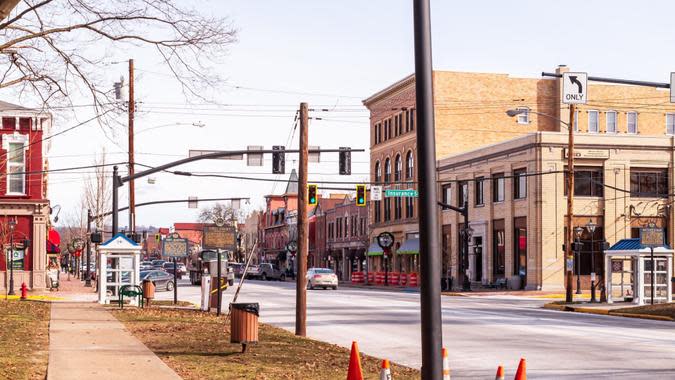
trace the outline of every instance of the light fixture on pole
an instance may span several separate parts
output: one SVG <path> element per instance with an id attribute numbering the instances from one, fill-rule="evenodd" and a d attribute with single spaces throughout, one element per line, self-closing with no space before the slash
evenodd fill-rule
<path id="1" fill-rule="evenodd" d="M 14 288 L 14 277 L 13 273 L 14 265 L 14 242 L 13 240 L 14 232 L 17 223 L 15 219 L 10 219 L 9 223 L 8 223 L 10 231 L 10 275 L 9 290 L 8 295 L 15 295 Z"/>
<path id="2" fill-rule="evenodd" d="M 574 230 L 576 238 L 575 247 L 576 258 L 577 276 L 577 287 L 576 294 L 582 294 L 580 283 L 580 263 L 581 241 L 581 237 L 584 229 L 578 225 Z"/>
<path id="3" fill-rule="evenodd" d="M 378 245 L 382 248 L 383 252 L 383 262 L 384 266 L 385 274 L 384 282 L 386 287 L 388 284 L 388 277 L 389 257 L 391 254 L 391 247 L 393 246 L 395 239 L 393 235 L 389 232 L 381 232 L 377 237 L 377 241 Z"/>
<path id="4" fill-rule="evenodd" d="M 594 269 L 594 263 L 595 259 L 594 254 L 594 233 L 597 227 L 597 223 L 596 225 L 590 218 L 589 221 L 585 226 L 591 236 L 591 298 L 590 302 L 593 303 L 597 302 L 595 294 L 595 277 L 596 275 Z"/>

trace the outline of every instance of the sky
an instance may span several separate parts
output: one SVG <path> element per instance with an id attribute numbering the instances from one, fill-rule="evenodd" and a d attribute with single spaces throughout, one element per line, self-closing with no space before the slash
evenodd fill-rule
<path id="1" fill-rule="evenodd" d="M 211 107 L 194 101 L 188 105 L 181 89 L 151 49 L 130 49 L 116 53 L 110 63 L 99 68 L 111 84 L 127 72 L 126 59 L 134 58 L 138 109 L 135 125 L 136 163 L 154 166 L 185 157 L 190 149 L 223 150 L 245 149 L 247 145 L 283 145 L 297 149 L 298 134 L 293 132 L 294 116 L 300 102 L 309 102 L 309 107 L 333 110 L 329 112 L 312 112 L 310 116 L 326 118 L 309 122 L 309 145 L 335 149 L 342 146 L 368 150 L 368 114 L 360 101 L 414 72 L 412 0 L 352 0 L 330 1 L 216 0 L 190 2 L 205 14 L 228 17 L 238 31 L 238 42 L 229 47 L 227 55 L 214 68 L 225 80 L 213 101 L 230 106 Z M 434 70 L 505 73 L 518 77 L 539 77 L 542 71 L 553 71 L 558 64 L 566 64 L 574 71 L 587 71 L 589 75 L 666 82 L 673 71 L 675 32 L 664 15 L 675 13 L 675 3 L 664 1 L 637 2 L 633 1 L 465 1 L 431 0 Z M 264 194 L 282 194 L 285 183 L 182 177 L 164 173 L 153 175 L 154 185 L 143 179 L 136 182 L 136 203 L 167 199 L 226 197 L 249 197 L 250 204 L 242 203 L 243 213 L 264 207 Z M 108 162 L 126 161 L 127 137 L 124 128 L 107 138 L 96 124 L 92 124 L 53 138 L 49 158 L 51 169 L 93 164 L 94 157 L 105 149 Z M 247 167 L 245 161 L 210 160 L 184 165 L 183 170 L 284 180 L 297 163 L 296 156 L 288 155 L 285 176 L 271 175 L 271 157 L 266 157 L 264 167 Z M 78 211 L 85 173 L 50 174 L 49 195 L 52 205 L 61 204 L 64 215 L 72 215 Z M 368 152 L 352 154 L 352 177 L 338 176 L 337 154 L 322 154 L 321 163 L 310 163 L 309 181 L 368 180 Z M 194 222 L 199 211 L 182 204 L 137 208 L 137 225 L 169 226 L 176 222 Z M 84 110 L 72 118 L 58 118 L 53 133 L 63 130 L 87 118 Z M 127 186 L 120 193 L 120 207 L 128 205 Z M 120 225 L 126 225 L 127 213 L 120 213 Z"/>

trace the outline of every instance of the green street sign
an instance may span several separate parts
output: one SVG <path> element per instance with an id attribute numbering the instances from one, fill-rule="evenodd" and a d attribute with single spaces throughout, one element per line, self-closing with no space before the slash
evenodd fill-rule
<path id="1" fill-rule="evenodd" d="M 384 191 L 385 198 L 386 197 L 418 197 L 418 191 L 413 189 L 401 190 L 393 189 L 389 189 Z"/>

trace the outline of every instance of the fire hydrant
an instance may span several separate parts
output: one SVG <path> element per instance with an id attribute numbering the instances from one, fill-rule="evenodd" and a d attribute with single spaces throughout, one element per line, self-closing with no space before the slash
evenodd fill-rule
<path id="1" fill-rule="evenodd" d="M 26 282 L 22 282 L 21 289 L 21 300 L 26 300 L 27 298 L 27 291 L 28 289 L 25 283 Z"/>

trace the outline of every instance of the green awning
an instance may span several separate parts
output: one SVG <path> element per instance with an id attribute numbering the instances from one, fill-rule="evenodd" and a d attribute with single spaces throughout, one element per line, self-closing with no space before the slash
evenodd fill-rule
<path id="1" fill-rule="evenodd" d="M 369 256 L 381 256 L 383 255 L 383 251 L 381 247 L 376 243 L 372 243 L 369 248 L 367 254 Z"/>
<path id="2" fill-rule="evenodd" d="M 397 250 L 397 254 L 419 254 L 419 239 L 415 238 L 414 239 L 410 239 L 405 241 Z"/>

